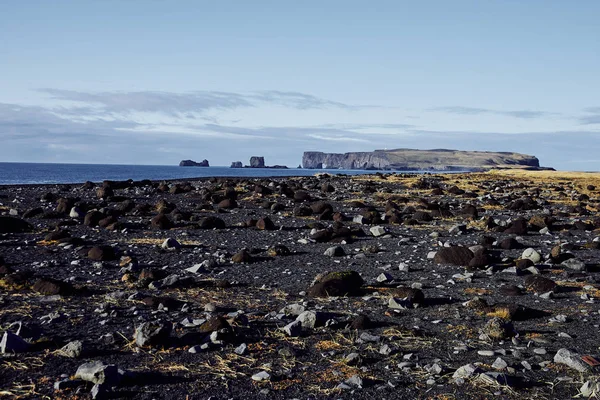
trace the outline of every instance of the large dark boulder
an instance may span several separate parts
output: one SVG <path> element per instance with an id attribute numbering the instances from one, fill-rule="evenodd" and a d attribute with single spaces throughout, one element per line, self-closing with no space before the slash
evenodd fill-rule
<path id="1" fill-rule="evenodd" d="M 55 295 L 63 295 L 68 294 L 72 291 L 72 287 L 68 283 L 60 281 L 55 279 L 47 278 L 41 278 L 36 281 L 32 287 L 34 291 L 46 296 Z"/>
<path id="2" fill-rule="evenodd" d="M 436 254 L 433 261 L 437 264 L 448 264 L 460 266 L 468 266 L 470 262 L 474 257 L 473 252 L 469 249 L 465 247 L 459 246 L 454 246 L 450 247 L 445 247 L 439 250 Z"/>
<path id="3" fill-rule="evenodd" d="M 31 225 L 26 221 L 19 218 L 6 216 L 0 216 L 0 233 L 18 233 L 29 232 L 33 229 Z"/>
<path id="4" fill-rule="evenodd" d="M 312 297 L 347 296 L 358 295 L 360 294 L 360 289 L 364 282 L 361 276 L 356 271 L 348 270 L 349 271 L 330 272 L 317 279 L 313 286 L 309 288 L 308 295 Z"/>
<path id="5" fill-rule="evenodd" d="M 555 291 L 558 285 L 552 280 L 548 278 L 544 277 L 540 275 L 530 275 L 525 278 L 525 284 L 526 288 L 536 293 L 544 293 L 548 292 Z"/>
<path id="6" fill-rule="evenodd" d="M 202 229 L 224 229 L 226 226 L 225 222 L 221 219 L 217 217 L 213 216 L 209 216 L 200 220 L 198 224 L 198 227 Z"/>
<path id="7" fill-rule="evenodd" d="M 158 214 L 158 215 L 151 219 L 151 226 L 156 229 L 157 229 L 165 230 L 173 228 L 173 224 L 167 216 L 163 214 Z"/>
<path id="8" fill-rule="evenodd" d="M 88 252 L 88 258 L 95 261 L 108 261 L 115 260 L 116 256 L 114 248 L 110 246 L 96 246 L 91 248 Z"/>

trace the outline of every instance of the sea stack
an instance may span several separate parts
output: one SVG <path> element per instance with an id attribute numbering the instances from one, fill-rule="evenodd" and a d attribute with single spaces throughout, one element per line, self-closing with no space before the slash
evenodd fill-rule
<path id="1" fill-rule="evenodd" d="M 265 164 L 264 157 L 258 156 L 252 156 L 250 159 L 250 168 L 265 168 Z"/>
<path id="2" fill-rule="evenodd" d="M 209 167 L 209 161 L 205 159 L 203 161 L 199 162 L 199 163 L 192 160 L 182 160 L 179 164 L 179 166 L 183 166 L 186 167 L 190 166 L 199 167 Z"/>

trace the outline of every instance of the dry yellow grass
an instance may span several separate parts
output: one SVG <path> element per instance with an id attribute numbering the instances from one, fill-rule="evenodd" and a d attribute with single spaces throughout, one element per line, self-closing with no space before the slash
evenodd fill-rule
<path id="1" fill-rule="evenodd" d="M 472 338 L 477 337 L 478 333 L 476 329 L 475 328 L 464 325 L 453 325 L 449 324 L 446 328 L 449 332 L 453 334 L 457 337 L 461 337 Z"/>
<path id="2" fill-rule="evenodd" d="M 124 242 L 126 243 L 133 244 L 158 245 L 161 245 L 165 240 L 165 238 L 144 238 L 132 238 Z M 192 246 L 200 246 L 204 244 L 198 241 L 188 240 L 179 240 L 178 238 L 179 243 L 183 245 Z"/>
<path id="3" fill-rule="evenodd" d="M 487 313 L 486 312 L 486 316 L 494 318 L 495 317 L 500 318 L 506 320 L 510 320 L 511 314 L 509 309 L 507 308 L 497 308 L 492 311 Z"/>

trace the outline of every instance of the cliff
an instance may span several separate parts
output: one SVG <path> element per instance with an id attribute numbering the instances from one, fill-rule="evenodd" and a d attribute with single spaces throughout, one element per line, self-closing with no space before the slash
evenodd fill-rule
<path id="1" fill-rule="evenodd" d="M 354 152 L 342 154 L 315 152 L 305 152 L 302 161 L 303 168 L 314 169 L 328 168 L 337 169 L 365 169 L 388 170 L 439 170 L 443 171 L 458 170 L 482 170 L 497 167 L 517 166 L 539 168 L 539 160 L 534 156 L 516 153 L 497 152 L 464 151 L 440 149 L 429 150 L 396 149 L 392 150 L 376 150 L 372 152 Z"/>

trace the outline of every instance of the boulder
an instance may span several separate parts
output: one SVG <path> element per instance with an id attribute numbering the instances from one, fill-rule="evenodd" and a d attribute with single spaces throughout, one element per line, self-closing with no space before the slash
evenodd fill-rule
<path id="1" fill-rule="evenodd" d="M 19 353 L 27 351 L 30 345 L 27 342 L 17 335 L 7 330 L 3 335 L 0 344 L 0 352 L 4 354 L 9 353 Z"/>
<path id="2" fill-rule="evenodd" d="M 198 227 L 202 229 L 224 229 L 226 226 L 225 222 L 221 219 L 217 217 L 213 216 L 209 216 L 200 220 L 198 224 Z"/>
<path id="3" fill-rule="evenodd" d="M 263 217 L 258 220 L 256 224 L 256 228 L 260 230 L 274 230 L 277 228 L 276 227 L 272 220 L 268 217 Z"/>
<path id="4" fill-rule="evenodd" d="M 59 295 L 64 295 L 69 293 L 71 288 L 69 284 L 55 279 L 47 278 L 41 278 L 36 281 L 32 287 L 32 289 L 36 292 L 46 296 Z"/>
<path id="5" fill-rule="evenodd" d="M 437 264 L 447 264 L 461 266 L 468 266 L 470 262 L 474 257 L 473 252 L 469 249 L 465 247 L 459 246 L 453 246 L 451 247 L 445 247 L 441 249 L 435 254 L 434 261 Z"/>
<path id="6" fill-rule="evenodd" d="M 530 275 L 525 278 L 525 284 L 526 288 L 536 293 L 545 293 L 554 291 L 558 285 L 554 281 L 548 278 L 544 277 L 540 275 Z"/>
<path id="7" fill-rule="evenodd" d="M 99 385 L 106 384 L 106 386 L 116 386 L 121 380 L 122 376 L 119 372 L 117 366 L 104 364 L 102 361 L 94 361 L 92 362 L 86 363 L 79 366 L 75 374 L 75 379 L 79 379 L 91 382 Z"/>
<path id="8" fill-rule="evenodd" d="M 557 352 L 554 357 L 554 362 L 558 364 L 562 364 L 567 366 L 581 373 L 585 373 L 590 371 L 591 367 L 583 361 L 579 355 L 565 348 L 560 348 Z"/>
<path id="9" fill-rule="evenodd" d="M 169 338 L 172 328 L 172 323 L 150 322 L 145 322 L 135 328 L 134 338 L 137 346 L 139 347 L 152 346 L 150 347 L 165 345 Z"/>
<path id="10" fill-rule="evenodd" d="M 165 230 L 171 229 L 173 226 L 173 224 L 168 217 L 164 214 L 158 214 L 158 215 L 151 219 L 151 226 L 156 229 Z"/>
<path id="11" fill-rule="evenodd" d="M 116 256 L 114 248 L 110 246 L 95 246 L 89 250 L 87 255 L 89 259 L 96 261 L 111 261 L 116 259 Z"/>
<path id="12" fill-rule="evenodd" d="M 26 221 L 22 219 L 14 217 L 6 216 L 0 216 L 0 233 L 18 233 L 29 232 L 33 229 L 31 225 Z"/>
<path id="13" fill-rule="evenodd" d="M 309 288 L 308 295 L 311 297 L 321 297 L 355 295 L 360 294 L 360 287 L 365 283 L 357 271 L 348 270 L 347 271 L 331 272 L 317 279 L 313 286 Z"/>

